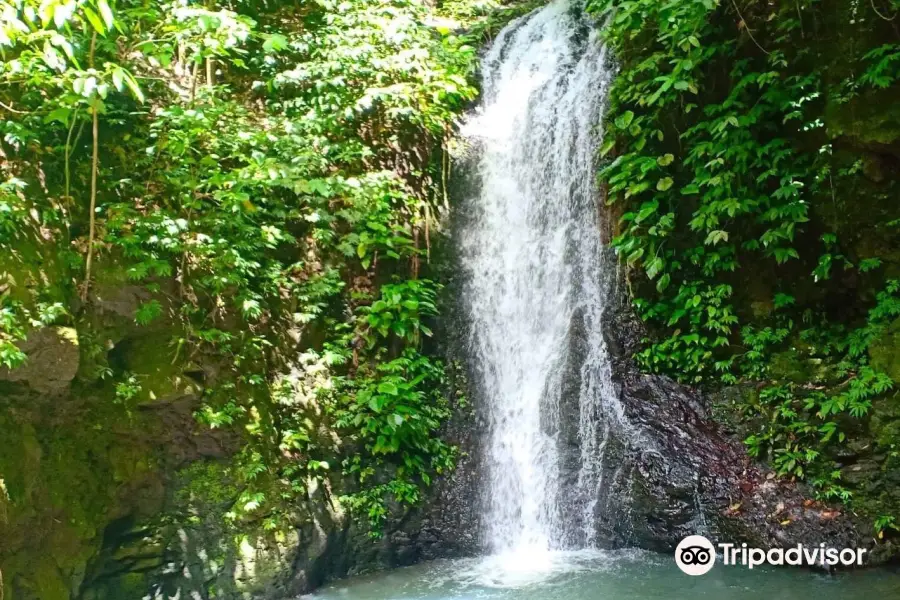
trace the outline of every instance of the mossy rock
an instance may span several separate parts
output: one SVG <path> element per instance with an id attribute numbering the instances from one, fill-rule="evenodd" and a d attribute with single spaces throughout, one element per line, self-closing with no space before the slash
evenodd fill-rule
<path id="1" fill-rule="evenodd" d="M 199 385 L 184 374 L 182 364 L 177 359 L 177 350 L 173 343 L 175 336 L 171 329 L 161 328 L 155 331 L 151 331 L 144 337 L 122 341 L 121 355 L 124 370 L 136 375 L 141 387 L 139 397 L 142 402 L 150 402 L 173 397 L 199 394 L 201 390 Z"/>
<path id="2" fill-rule="evenodd" d="M 783 382 L 787 382 L 804 383 L 813 379 L 815 372 L 814 366 L 799 350 L 792 349 L 777 353 L 772 356 L 769 366 L 769 373 L 773 379 Z"/>
<path id="3" fill-rule="evenodd" d="M 900 92 L 895 87 L 883 90 L 875 90 L 846 104 L 832 101 L 827 105 L 825 123 L 830 137 L 846 137 L 863 146 L 895 146 L 900 140 Z"/>
<path id="4" fill-rule="evenodd" d="M 0 292 L 10 295 L 11 299 L 16 300 L 30 306 L 39 294 L 41 301 L 66 303 L 68 278 L 60 259 L 62 254 L 57 246 L 40 239 L 23 237 L 12 247 L 6 245 L 4 253 L 0 257 Z"/>
<path id="5" fill-rule="evenodd" d="M 895 383 L 900 383 L 900 317 L 888 325 L 878 338 L 869 345 L 869 355 L 872 367 L 885 372 Z"/>
<path id="6" fill-rule="evenodd" d="M 131 511 L 158 511 L 161 507 L 161 479 L 157 450 L 146 435 L 147 425 L 140 419 L 129 419 L 111 398 L 100 396 L 39 396 L 20 390 L 21 395 L 8 394 L 3 399 L 0 422 L 4 443 L 0 445 L 0 470 L 10 499 L 4 503 L 5 518 L 0 524 L 0 563 L 9 599 L 67 600 L 77 594 L 87 564 L 100 548 L 107 523 Z"/>
<path id="7" fill-rule="evenodd" d="M 742 439 L 749 435 L 749 425 L 742 416 L 741 407 L 758 404 L 759 394 L 757 387 L 751 384 L 738 385 L 725 387 L 709 392 L 708 396 L 711 417 L 727 431 Z"/>
<path id="8" fill-rule="evenodd" d="M 888 397 L 882 398 L 874 402 L 870 417 L 870 429 L 872 437 L 878 445 L 880 451 L 885 453 L 900 452 L 900 400 L 895 394 Z"/>

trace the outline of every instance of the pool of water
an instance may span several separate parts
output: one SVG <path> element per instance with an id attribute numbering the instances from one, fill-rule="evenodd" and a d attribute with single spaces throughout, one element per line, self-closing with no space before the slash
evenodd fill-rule
<path id="1" fill-rule="evenodd" d="M 876 600 L 900 600 L 900 572 L 889 569 L 875 569 L 829 575 L 798 569 L 782 568 L 748 569 L 744 567 L 722 566 L 720 562 L 706 575 L 693 577 L 683 574 L 670 556 L 634 550 L 608 552 L 597 551 L 550 554 L 539 559 L 510 556 L 433 562 L 335 582 L 305 598 L 309 600 L 696 600 L 760 600 L 841 600 L 869 598 Z"/>

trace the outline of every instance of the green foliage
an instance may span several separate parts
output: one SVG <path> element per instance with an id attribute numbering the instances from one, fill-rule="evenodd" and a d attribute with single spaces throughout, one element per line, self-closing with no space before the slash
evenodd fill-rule
<path id="1" fill-rule="evenodd" d="M 641 267 L 648 279 L 655 280 L 662 301 L 642 306 L 643 316 L 680 331 L 642 361 L 656 372 L 675 373 L 682 380 L 699 383 L 718 373 L 728 380 L 730 371 L 724 362 L 737 332 L 730 287 L 717 283 L 737 268 L 742 255 L 757 254 L 780 265 L 800 258 L 793 244 L 798 228 L 808 221 L 808 203 L 802 198 L 807 173 L 815 172 L 819 153 L 801 154 L 784 138 L 788 129 L 809 129 L 822 126 L 798 110 L 817 96 L 814 76 L 794 76 L 778 71 L 788 65 L 783 52 L 772 52 L 757 60 L 730 60 L 737 43 L 731 36 L 725 39 L 716 18 L 719 3 L 710 2 L 597 2 L 593 8 L 602 13 L 615 11 L 607 38 L 626 47 L 622 71 L 614 88 L 611 112 L 618 115 L 609 134 L 620 152 L 600 173 L 609 186 L 609 203 L 623 201 L 636 208 L 621 217 L 622 231 L 612 243 L 632 266 Z M 698 97 L 706 72 L 728 64 L 730 81 L 735 82 L 719 100 L 705 99 L 700 108 Z M 637 35 L 652 36 L 653 44 L 638 57 L 629 57 L 626 42 Z M 709 368 L 715 355 L 717 368 Z"/>
<path id="2" fill-rule="evenodd" d="M 440 12 L 443 22 L 438 26 L 442 32 L 458 31 L 466 42 L 474 44 L 479 44 L 490 41 L 508 22 L 515 18 L 525 15 L 546 3 L 545 0 L 441 0 L 440 5 Z"/>
<path id="3" fill-rule="evenodd" d="M 880 539 L 884 537 L 885 532 L 890 530 L 897 531 L 900 529 L 896 523 L 895 517 L 887 515 L 882 515 L 877 518 L 874 523 L 874 529 L 877 537 Z"/>
<path id="4" fill-rule="evenodd" d="M 62 269 L 53 289 L 39 276 L 27 289 L 14 280 L 0 286 L 0 364 L 13 368 L 25 358 L 16 346 L 33 326 L 61 317 L 60 311 L 44 311 L 62 292 L 74 313 L 89 311 L 107 270 L 119 269 L 146 294 L 132 317 L 138 326 L 173 330 L 171 363 L 214 362 L 228 375 L 207 386 L 198 419 L 213 428 L 232 428 L 245 438 L 236 472 L 242 490 L 231 512 L 232 518 L 273 520 L 288 515 L 313 481 L 347 484 L 347 501 L 363 515 L 380 515 L 392 496 L 403 503 L 418 500 L 418 488 L 452 467 L 454 452 L 437 434 L 450 409 L 442 393 L 445 367 L 422 351 L 422 337 L 432 334 L 426 321 L 436 315 L 439 285 L 420 277 L 436 222 L 435 184 L 444 175 L 442 149 L 459 113 L 473 97 L 474 47 L 439 21 L 427 3 L 416 0 L 382 0 L 203 4 L 96 0 L 16 0 L 2 4 L 0 20 L 0 91 L 3 164 L 0 168 L 0 250 L 16 269 L 33 270 L 36 262 L 21 251 L 32 246 Z M 158 383 L 100 364 L 98 374 L 113 378 L 116 402 L 126 405 Z M 78 290 L 85 304 L 70 302 Z"/>
<path id="5" fill-rule="evenodd" d="M 423 317 L 433 316 L 437 314 L 435 303 L 438 288 L 430 280 L 408 280 L 400 283 L 381 286 L 381 297 L 370 305 L 361 307 L 358 312 L 364 316 L 370 331 L 364 334 L 369 348 L 374 347 L 381 339 L 388 338 L 392 335 L 409 343 L 416 344 L 420 341 L 420 334 L 431 335 L 431 331 L 422 322 Z"/>
<path id="6" fill-rule="evenodd" d="M 591 0 L 589 9 L 607 20 L 606 41 L 616 50 L 619 73 L 612 86 L 600 178 L 608 190 L 607 202 L 621 216 L 612 245 L 629 268 L 636 309 L 653 333 L 636 359 L 648 371 L 667 374 L 683 382 L 707 386 L 756 381 L 761 392 L 740 406 L 751 434 L 746 441 L 750 454 L 768 458 L 782 475 L 810 478 L 824 496 L 850 499 L 828 450 L 845 441 L 871 410 L 873 400 L 893 389 L 891 377 L 868 364 L 867 348 L 896 315 L 897 282 L 885 279 L 886 255 L 858 254 L 837 235 L 843 213 L 855 208 L 841 199 L 857 196 L 866 165 L 848 164 L 825 124 L 835 106 L 868 99 L 896 84 L 897 45 L 878 43 L 894 34 L 874 6 L 829 10 L 818 0 L 780 5 L 714 1 Z M 852 277 L 859 282 L 861 305 L 835 312 L 828 300 Z M 809 370 L 789 375 L 779 372 L 778 356 L 793 356 Z M 820 216 L 829 205 L 841 216 L 829 222 Z M 842 39 L 841 51 L 830 50 L 830 32 Z M 878 226 L 898 218 L 886 210 Z M 896 204 L 886 192 L 885 203 Z"/>
<path id="7" fill-rule="evenodd" d="M 859 87 L 870 86 L 877 88 L 888 88 L 897 81 L 897 73 L 900 66 L 900 44 L 886 44 L 868 51 L 862 58 L 866 65 L 866 69 L 859 78 L 858 83 Z"/>
<path id="8" fill-rule="evenodd" d="M 115 387 L 115 393 L 116 401 L 123 404 L 127 404 L 134 399 L 140 394 L 142 387 L 137 377 L 130 373 L 127 377 L 117 383 Z"/>
<path id="9" fill-rule="evenodd" d="M 366 450 L 343 460 L 344 470 L 357 476 L 362 484 L 376 482 L 374 490 L 364 490 L 347 498 L 351 506 L 366 507 L 373 533 L 377 536 L 386 513 L 381 504 L 371 505 L 372 495 L 390 491 L 399 502 L 418 502 L 420 484 L 430 485 L 433 473 L 439 475 L 452 468 L 456 450 L 433 434 L 450 415 L 450 405 L 444 395 L 445 386 L 443 365 L 408 350 L 399 357 L 361 370 L 353 380 L 344 380 L 338 389 L 339 401 L 334 413 L 337 425 L 355 431 L 351 440 Z M 390 476 L 386 476 L 385 464 L 396 464 Z"/>

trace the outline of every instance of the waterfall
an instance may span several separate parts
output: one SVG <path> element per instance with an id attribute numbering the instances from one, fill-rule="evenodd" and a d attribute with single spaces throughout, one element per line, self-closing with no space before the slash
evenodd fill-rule
<path id="1" fill-rule="evenodd" d="M 472 332 L 469 351 L 488 419 L 483 533 L 491 552 L 529 554 L 592 546 L 596 534 L 594 524 L 602 478 L 603 451 L 609 428 L 625 426 L 611 378 L 610 367 L 601 327 L 608 289 L 614 277 L 604 259 L 597 204 L 595 155 L 601 136 L 598 128 L 611 75 L 603 44 L 575 0 L 555 0 L 547 6 L 511 23 L 500 33 L 483 61 L 483 101 L 464 126 L 463 134 L 478 151 L 474 170 L 479 190 L 469 203 L 470 218 L 460 237 L 461 258 L 466 280 L 464 296 Z M 567 415 L 577 429 L 577 450 L 566 449 L 563 431 Z M 576 406 L 573 420 L 565 407 Z"/>

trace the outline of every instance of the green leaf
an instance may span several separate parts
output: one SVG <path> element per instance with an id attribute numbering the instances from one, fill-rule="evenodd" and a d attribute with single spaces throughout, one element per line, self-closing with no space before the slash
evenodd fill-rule
<path id="1" fill-rule="evenodd" d="M 657 163 L 661 166 L 667 166 L 671 164 L 674 160 L 674 155 L 667 153 L 657 159 Z"/>
<path id="2" fill-rule="evenodd" d="M 113 84 L 117 91 L 121 91 L 123 90 L 125 75 L 122 69 L 118 68 L 114 68 L 112 71 L 111 76 Z"/>
<path id="3" fill-rule="evenodd" d="M 94 10 L 87 6 L 84 6 L 83 9 L 85 16 L 91 25 L 96 31 L 102 35 L 105 35 L 106 31 L 106 27 L 101 19 Z"/>
<path id="4" fill-rule="evenodd" d="M 135 313 L 134 321 L 139 325 L 147 325 L 158 317 L 162 312 L 162 304 L 157 300 L 153 299 L 140 305 Z"/>
<path id="5" fill-rule="evenodd" d="M 858 266 L 859 271 L 862 273 L 868 272 L 876 269 L 881 266 L 882 262 L 879 258 L 875 257 L 876 258 L 868 258 L 861 260 Z"/>
<path id="6" fill-rule="evenodd" d="M 142 103 L 144 102 L 144 96 L 137 82 L 131 74 L 127 71 L 123 70 L 125 84 L 129 89 L 137 100 Z"/>
<path id="7" fill-rule="evenodd" d="M 114 20 L 113 13 L 107 1 L 108 0 L 98 0 L 97 5 L 100 13 L 105 23 L 107 28 L 112 28 Z"/>
<path id="8" fill-rule="evenodd" d="M 722 241 L 727 242 L 729 238 L 728 232 L 721 230 L 713 230 L 708 234 L 704 243 L 706 245 L 715 245 Z"/>
<path id="9" fill-rule="evenodd" d="M 614 122 L 617 128 L 623 130 L 627 129 L 632 122 L 634 118 L 634 113 L 630 110 L 625 112 L 621 115 L 616 118 Z"/>
<path id="10" fill-rule="evenodd" d="M 649 279 L 653 280 L 656 276 L 664 266 L 664 262 L 662 258 L 656 257 L 651 260 L 647 262 L 645 267 L 646 273 Z"/>
<path id="11" fill-rule="evenodd" d="M 283 35 L 277 33 L 266 36 L 266 40 L 263 45 L 263 49 L 267 52 L 278 52 L 288 47 L 288 39 Z"/>
<path id="12" fill-rule="evenodd" d="M 615 146 L 615 139 L 611 139 L 604 142 L 600 149 L 600 156 L 605 157 Z"/>
<path id="13" fill-rule="evenodd" d="M 661 293 L 669 286 L 671 279 L 670 273 L 665 273 L 659 280 L 656 285 L 656 288 L 659 293 Z"/>
<path id="14" fill-rule="evenodd" d="M 655 200 L 651 202 L 646 202 L 642 205 L 637 217 L 635 220 L 636 223 L 641 223 L 655 213 L 658 209 L 659 205 Z"/>
<path id="15" fill-rule="evenodd" d="M 656 187 L 658 191 L 666 191 L 670 189 L 674 183 L 672 178 L 666 177 L 659 180 Z"/>
<path id="16" fill-rule="evenodd" d="M 397 387 L 394 383 L 385 381 L 379 384 L 377 389 L 379 393 L 391 395 L 397 395 L 398 391 Z"/>
<path id="17" fill-rule="evenodd" d="M 68 119 L 71 114 L 71 109 L 64 107 L 59 107 L 54 110 L 44 117 L 43 122 L 46 123 L 57 121 L 65 125 L 68 125 Z"/>
<path id="18" fill-rule="evenodd" d="M 626 260 L 628 265 L 631 266 L 635 264 L 644 254 L 644 248 L 638 248 L 629 254 Z"/>
<path id="19" fill-rule="evenodd" d="M 114 23 L 114 19 L 113 12 L 107 0 L 97 0 L 97 7 L 100 15 L 107 29 L 111 29 Z"/>

